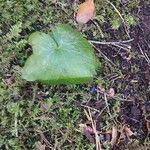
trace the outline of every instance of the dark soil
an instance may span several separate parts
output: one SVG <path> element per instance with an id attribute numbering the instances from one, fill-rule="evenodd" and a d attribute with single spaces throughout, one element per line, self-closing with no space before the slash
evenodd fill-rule
<path id="1" fill-rule="evenodd" d="M 123 49 L 119 49 L 113 46 L 103 45 L 95 45 L 97 50 L 98 48 L 102 52 L 103 56 L 107 57 L 106 61 L 108 61 L 108 68 L 103 74 L 107 81 L 109 81 L 109 88 L 113 87 L 117 95 L 122 95 L 124 99 L 128 99 L 132 101 L 122 101 L 121 104 L 119 115 L 117 119 L 120 123 L 128 126 L 136 135 L 133 139 L 138 139 L 140 142 L 147 138 L 149 132 L 150 112 L 150 61 L 149 63 L 150 57 L 150 6 L 145 1 L 141 1 L 139 10 L 135 10 L 135 14 L 137 18 L 138 16 L 139 22 L 137 25 L 130 28 L 129 33 L 133 41 L 128 44 L 131 46 L 131 52 Z M 125 33 L 124 27 L 120 27 L 119 31 L 114 30 L 107 24 L 105 24 L 102 29 L 103 32 L 108 34 L 106 41 L 120 41 L 127 40 L 126 31 Z M 102 101 L 98 102 L 92 100 L 85 104 L 96 109 L 100 110 L 106 105 Z M 129 141 L 124 141 L 115 146 L 114 149 L 122 149 L 122 143 L 127 145 Z M 115 71 L 109 66 L 113 65 L 116 69 Z M 96 119 L 97 117 L 97 113 L 93 118 Z M 100 128 L 97 124 L 98 131 Z M 111 100 L 109 103 L 111 108 Z M 118 73 L 121 72 L 122 76 Z M 103 97 L 100 98 L 103 99 Z"/>
<path id="2" fill-rule="evenodd" d="M 104 99 L 104 95 L 103 91 L 99 91 L 99 86 L 96 84 L 91 87 L 90 92 L 86 85 L 82 85 L 77 88 L 83 90 L 89 94 L 89 101 L 81 104 L 81 95 L 75 95 L 74 97 L 75 101 L 73 105 L 86 110 L 87 106 L 93 109 L 92 116 L 96 123 L 97 130 L 103 132 L 107 132 L 107 129 L 103 129 L 106 125 L 106 119 L 110 124 L 114 124 L 118 123 L 118 125 L 124 126 L 124 125 L 131 129 L 135 136 L 129 138 L 136 139 L 142 143 L 149 135 L 150 131 L 150 5 L 146 4 L 146 2 L 141 0 L 139 9 L 134 12 L 134 14 L 139 20 L 137 25 L 130 27 L 129 32 L 130 38 L 134 40 L 128 43 L 131 47 L 129 51 L 112 46 L 106 45 L 94 45 L 96 46 L 95 50 L 100 50 L 101 52 L 100 58 L 105 60 L 106 64 L 103 65 L 104 73 L 100 72 L 100 74 L 109 85 L 104 85 L 104 87 L 108 93 L 109 88 L 113 88 L 115 92 L 115 97 L 108 97 L 108 104 L 110 108 L 110 112 L 113 112 L 112 108 L 114 107 L 118 98 L 122 99 L 120 102 L 120 110 L 117 114 L 113 119 L 108 115 L 108 111 L 106 107 L 106 103 Z M 64 95 L 76 92 L 68 89 L 67 86 L 61 86 L 50 89 L 46 86 L 38 84 L 36 90 L 34 99 L 41 102 L 43 98 L 52 97 L 57 93 L 61 95 L 59 95 L 65 102 L 66 96 Z M 104 24 L 102 27 L 102 31 L 108 35 L 104 40 L 109 41 L 123 41 L 129 39 L 126 33 L 123 25 L 117 30 L 112 29 L 109 24 Z M 28 82 L 26 85 L 22 87 L 20 93 L 21 96 L 14 96 L 12 99 L 17 102 L 21 97 L 25 99 L 28 98 L 32 99 L 34 90 Z M 116 144 L 112 149 L 116 150 L 121 148 L 121 150 L 125 149 L 129 142 L 129 139 L 126 137 L 121 141 Z M 92 132 L 92 134 L 85 130 L 85 138 L 89 140 L 92 143 L 96 143 Z M 103 135 L 101 144 L 107 141 L 111 142 L 111 135 L 109 132 Z M 5 78 L 6 82 L 10 84 L 14 82 L 14 77 L 9 74 Z M 87 119 L 84 114 L 81 119 L 85 123 L 91 127 L 91 123 Z M 29 46 L 26 50 L 27 55 L 31 55 L 31 49 Z M 37 22 L 36 28 L 41 29 L 39 24 L 41 23 Z M 49 95 L 46 95 L 47 91 L 51 91 Z M 100 110 L 100 112 L 95 112 L 94 110 Z M 103 118 L 101 114 L 101 113 L 104 113 Z M 59 109 L 58 105 L 55 109 Z M 14 64 L 14 59 L 13 61 L 11 64 Z"/>
<path id="3" fill-rule="evenodd" d="M 131 101 L 121 101 L 120 111 L 116 119 L 120 124 L 128 126 L 137 136 L 131 138 L 139 140 L 141 143 L 147 137 L 149 130 L 147 126 L 150 121 L 150 74 L 150 61 L 145 57 L 150 57 L 150 5 L 148 5 L 142 0 L 140 6 L 139 10 L 135 10 L 135 16 L 139 19 L 139 23 L 135 26 L 130 27 L 129 31 L 130 37 L 133 41 L 127 44 L 131 45 L 131 50 L 129 51 L 123 49 L 119 49 L 113 46 L 105 45 L 95 45 L 97 50 L 98 49 L 101 51 L 103 55 L 100 55 L 101 59 L 106 59 L 102 56 L 104 56 L 108 58 L 104 61 L 108 61 L 107 65 L 104 68 L 103 76 L 108 82 L 109 88 L 113 88 L 116 94 L 123 98 Z M 87 106 L 94 109 L 101 110 L 105 107 L 105 102 L 103 96 L 103 94 L 99 93 L 99 100 L 97 101 L 96 97 L 98 88 L 95 84 L 91 89 L 90 93 L 91 97 L 89 101 L 81 105 L 80 99 L 80 95 L 76 95 L 76 100 L 75 105 L 78 107 Z M 109 36 L 104 40 L 109 41 L 121 41 L 128 40 L 126 33 L 123 26 L 117 31 L 112 29 L 109 24 L 104 24 L 101 30 Z M 41 100 L 47 96 L 43 94 L 47 92 L 46 91 L 45 87 L 38 85 L 39 92 L 35 95 L 37 100 Z M 97 122 L 96 126 L 99 131 L 103 128 L 103 124 L 98 124 L 104 120 L 99 117 L 99 113 L 95 113 L 92 118 Z M 61 94 L 69 92 L 65 86 L 60 86 L 59 88 L 55 87 L 54 91 L 51 91 L 52 97 L 56 92 Z M 129 142 L 127 138 L 114 146 L 113 150 L 120 149 L 124 149 Z M 27 96 L 32 95 L 32 89 L 29 88 L 30 85 L 27 85 L 23 91 L 27 91 L 22 95 Z M 92 143 L 94 143 L 94 136 L 86 132 L 85 137 Z M 104 140 L 110 141 L 111 135 L 107 134 L 109 135 L 105 135 Z M 113 103 L 110 98 L 108 100 L 111 112 L 111 106 Z M 81 86 L 80 89 L 86 89 L 86 86 Z M 87 121 L 87 118 L 83 116 L 83 120 Z M 88 126 L 91 126 L 90 122 Z M 112 124 L 114 123 L 112 120 Z M 104 110 L 106 112 L 108 111 Z"/>

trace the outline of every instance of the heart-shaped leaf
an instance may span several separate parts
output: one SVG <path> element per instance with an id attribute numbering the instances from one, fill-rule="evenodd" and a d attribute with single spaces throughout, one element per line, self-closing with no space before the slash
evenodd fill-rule
<path id="1" fill-rule="evenodd" d="M 55 27 L 50 34 L 46 34 L 41 32 L 36 32 L 32 34 L 29 38 L 29 43 L 32 47 L 33 49 L 33 53 L 26 62 L 22 72 L 22 77 L 28 81 L 41 81 L 50 84 L 76 84 L 85 83 L 91 80 L 94 74 L 95 76 L 96 72 L 96 60 L 91 46 L 86 39 L 84 39 L 80 33 L 76 31 L 75 31 L 70 27 L 66 25 L 60 25 L 56 27 Z"/>

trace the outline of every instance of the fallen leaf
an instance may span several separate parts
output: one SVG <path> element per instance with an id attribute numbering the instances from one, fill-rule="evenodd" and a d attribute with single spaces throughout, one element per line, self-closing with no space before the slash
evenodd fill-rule
<path id="1" fill-rule="evenodd" d="M 34 33 L 30 35 L 29 40 L 28 40 L 33 49 L 33 54 L 29 57 L 24 66 L 22 69 L 22 78 L 28 81 L 38 81 L 46 83 L 50 85 L 63 84 L 76 84 L 89 83 L 93 78 L 96 73 L 97 65 L 97 63 L 93 48 L 92 47 L 86 39 L 84 39 L 80 33 L 72 29 L 70 26 L 66 25 L 58 25 L 58 26 L 52 29 L 51 33 L 47 34 L 46 34 L 42 32 L 34 32 Z"/>
<path id="2" fill-rule="evenodd" d="M 110 88 L 107 94 L 109 95 L 107 96 L 114 97 L 115 93 L 114 89 L 112 88 Z"/>
<path id="3" fill-rule="evenodd" d="M 126 127 L 124 127 L 124 130 L 128 138 L 128 139 L 132 136 L 136 136 L 136 135 L 133 131 L 132 132 L 130 128 Z"/>
<path id="4" fill-rule="evenodd" d="M 95 140 L 93 136 L 94 134 L 94 133 L 93 129 L 89 126 L 88 126 L 85 124 L 79 124 L 81 130 L 86 137 L 91 143 L 95 144 Z"/>
<path id="5" fill-rule="evenodd" d="M 112 133 L 111 146 L 112 147 L 117 143 L 118 135 L 117 129 L 113 124 L 112 129 Z"/>
<path id="6" fill-rule="evenodd" d="M 88 126 L 85 124 L 79 124 L 80 129 L 84 132 L 85 130 L 91 134 L 95 134 L 94 133 L 93 129 L 89 126 Z"/>
<path id="7" fill-rule="evenodd" d="M 95 13 L 95 9 L 94 0 L 86 0 L 85 2 L 79 5 L 79 9 L 78 9 L 76 17 L 76 22 L 77 20 L 78 24 L 82 25 L 85 24 L 94 17 Z"/>
<path id="8" fill-rule="evenodd" d="M 46 146 L 39 141 L 37 142 L 36 142 L 35 146 L 35 150 L 45 150 L 45 148 Z"/>

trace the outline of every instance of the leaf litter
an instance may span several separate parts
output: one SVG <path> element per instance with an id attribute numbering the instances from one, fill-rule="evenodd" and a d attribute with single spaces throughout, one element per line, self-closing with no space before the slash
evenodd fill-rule
<path id="1" fill-rule="evenodd" d="M 79 5 L 79 6 L 76 16 L 76 21 L 79 23 L 77 24 L 84 25 L 85 24 L 92 19 L 93 19 L 93 18 L 95 15 L 95 7 L 94 0 L 84 0 L 86 1 Z"/>
<path id="2" fill-rule="evenodd" d="M 100 95 L 93 98 L 93 97 L 84 104 L 84 109 L 88 107 L 92 110 L 92 116 L 96 123 L 96 128 L 103 148 L 105 141 L 111 142 L 111 148 L 115 150 L 118 149 L 125 149 L 129 143 L 132 143 L 135 139 L 143 142 L 150 134 L 150 100 L 149 102 L 150 94 L 149 90 L 150 76 L 149 61 L 150 55 L 149 38 L 150 32 L 149 25 L 150 27 L 149 16 L 149 11 L 146 2 L 140 1 L 140 9 L 138 15 L 140 21 L 137 26 L 130 28 L 129 33 L 132 39 L 133 39 L 130 44 L 130 51 L 125 51 L 121 46 L 119 50 L 111 46 L 106 44 L 98 45 L 94 44 L 95 50 L 98 49 L 97 52 L 99 52 L 109 65 L 107 66 L 111 71 L 105 72 L 106 76 L 103 77 L 108 80 L 109 87 L 105 88 L 99 84 L 96 88 L 94 84 L 95 95 Z M 110 108 L 110 112 L 113 116 L 112 106 L 113 108 L 115 102 L 120 101 L 119 111 L 115 119 L 117 124 L 113 125 L 113 121 L 110 119 L 103 118 L 103 116 L 107 117 L 106 116 L 108 109 L 105 108 L 103 112 L 98 115 L 99 113 L 106 105 L 103 97 L 105 93 L 107 97 L 108 105 Z M 106 39 L 112 41 L 116 41 L 122 38 L 122 33 L 125 34 L 125 30 L 121 27 L 118 31 L 116 31 L 110 28 L 106 23 L 102 28 L 102 32 L 109 34 L 110 39 L 108 38 Z M 119 78 L 115 78 L 113 73 L 109 66 L 111 61 L 117 69 L 122 72 L 122 76 L 118 74 Z M 106 119 L 110 120 L 110 124 L 109 129 L 103 129 L 104 125 L 104 120 L 108 120 Z M 88 124 L 88 126 L 92 127 L 92 124 Z M 132 69 L 134 68 L 138 71 Z M 115 61 L 118 60 L 118 63 Z"/>
<path id="3" fill-rule="evenodd" d="M 98 135 L 102 135 L 103 134 L 108 137 L 105 139 L 112 142 L 112 147 L 120 144 L 121 143 L 126 142 L 126 146 L 128 143 L 129 139 L 133 139 L 130 137 L 137 137 L 139 136 L 143 138 L 147 132 L 150 133 L 150 117 L 149 119 L 150 113 L 150 105 L 149 97 L 150 99 L 149 92 L 147 96 L 146 94 L 147 101 L 145 102 L 139 102 L 138 98 L 142 98 L 134 91 L 133 87 L 128 86 L 126 91 L 122 91 L 125 89 L 120 90 L 120 82 L 123 83 L 127 84 L 126 79 L 128 80 L 128 77 L 125 76 L 127 78 L 123 78 L 123 80 L 116 80 L 116 87 L 113 87 L 113 89 L 117 87 L 117 92 L 115 92 L 115 95 L 120 94 L 123 92 L 124 96 L 129 94 L 132 98 L 133 99 L 137 98 L 136 99 L 137 104 L 133 102 L 129 102 L 129 103 L 124 102 L 120 105 L 122 110 L 119 115 L 120 122 L 124 124 L 128 124 L 128 126 L 126 126 L 121 129 L 120 129 L 115 126 L 111 127 L 113 129 L 111 130 L 107 130 L 103 132 L 99 129 L 101 129 L 98 125 L 97 123 L 96 128 Z M 142 19 L 139 27 L 136 27 L 132 29 L 132 35 L 135 39 L 136 40 L 132 42 L 132 47 L 137 48 L 137 52 L 139 50 L 139 44 L 142 49 L 144 51 L 148 50 L 147 47 L 148 44 L 146 44 L 149 39 L 146 39 L 142 36 L 146 34 L 148 38 L 149 36 L 149 31 L 145 25 L 144 29 L 141 25 L 141 24 L 144 24 Z M 133 75 L 131 71 L 130 74 L 129 78 L 131 78 L 131 80 L 127 82 L 133 85 L 132 81 L 136 81 L 136 83 L 140 83 L 139 87 L 141 87 L 136 91 L 139 92 L 144 89 L 142 85 L 146 86 L 149 81 L 148 76 L 149 72 L 147 72 L 147 66 L 145 61 L 141 60 L 141 63 L 143 68 L 141 72 L 143 71 L 143 73 L 138 72 L 136 75 Z M 103 121 L 98 118 L 97 120 L 94 118 L 97 118 L 97 113 L 99 113 L 104 108 L 105 108 L 105 103 L 102 101 L 92 101 L 90 99 L 86 105 L 91 107 L 91 112 L 95 109 L 99 111 L 96 113 L 94 112 L 92 113 L 94 120 L 99 121 L 102 125 Z M 91 124 L 80 124 L 80 128 L 84 130 L 85 135 L 90 135 L 92 138 L 91 143 L 95 142 L 94 132 Z M 113 49 L 109 47 L 109 48 L 104 46 L 104 50 L 100 47 L 103 52 L 107 52 L 108 54 L 104 53 L 108 56 L 108 58 L 114 61 L 116 53 L 112 53 Z M 126 64 L 128 67 L 128 63 L 134 63 L 137 65 L 141 64 L 139 60 L 135 60 L 135 62 L 133 62 L 133 58 L 132 58 L 127 62 L 121 59 L 122 63 L 120 64 L 122 65 Z M 114 96 L 114 91 L 110 92 L 108 88 L 108 95 L 113 98 Z M 44 144 L 40 142 L 37 142 L 39 146 L 37 147 L 41 147 L 43 150 L 44 148 Z M 110 33 L 112 33 L 112 38 L 117 33 L 111 30 Z M 142 39 L 138 45 L 136 45 L 137 41 L 139 42 L 139 39 Z M 122 57 L 122 55 L 120 51 L 116 52 Z M 128 72 L 128 69 L 124 71 L 123 67 L 121 68 L 124 72 Z M 142 56 L 144 53 L 149 53 L 147 52 L 142 52 Z M 105 88 L 102 92 L 106 92 Z M 116 140 L 117 135 L 118 136 L 120 137 Z M 136 95 L 136 98 L 131 96 Z M 109 30 L 107 27 L 107 32 L 109 32 Z M 106 30 L 105 26 L 103 29 Z M 145 19 L 144 19 L 145 22 L 147 20 Z M 103 111 L 106 112 L 106 109 Z M 142 77 L 142 81 L 141 83 L 141 79 Z M 108 102 L 111 104 L 109 100 Z M 143 33 L 143 35 L 140 34 Z M 147 90 L 146 87 L 145 90 Z M 143 57 L 145 60 L 144 56 Z M 110 137 L 108 136 L 111 135 Z"/>

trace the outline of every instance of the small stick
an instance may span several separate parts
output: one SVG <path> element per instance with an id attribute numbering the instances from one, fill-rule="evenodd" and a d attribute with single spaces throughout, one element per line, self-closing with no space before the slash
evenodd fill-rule
<path id="1" fill-rule="evenodd" d="M 99 54 L 101 54 L 105 60 L 109 62 L 114 66 L 117 66 L 109 59 L 108 59 L 106 55 L 101 52 L 103 51 L 101 51 L 97 48 L 91 43 L 91 44 Z"/>
<path id="2" fill-rule="evenodd" d="M 106 106 L 100 111 L 94 108 L 88 106 L 84 106 L 83 104 L 83 108 L 84 107 L 91 110 L 96 111 L 99 113 L 97 117 L 97 118 L 103 113 L 106 108 Z M 86 115 L 86 116 L 90 122 L 90 118 L 85 109 L 84 110 L 84 111 Z M 81 104 L 81 106 L 82 106 L 82 105 Z"/>
<path id="3" fill-rule="evenodd" d="M 148 64 L 149 66 L 150 64 L 150 59 L 146 53 L 144 53 L 139 43 L 138 42 L 138 46 L 141 52 Z"/>
<path id="4" fill-rule="evenodd" d="M 104 38 L 104 35 L 100 27 L 97 22 L 92 20 L 92 21 L 98 29 L 100 33 L 102 38 Z"/>
<path id="5" fill-rule="evenodd" d="M 98 118 L 104 111 L 107 107 L 105 106 L 100 112 L 97 116 L 96 118 Z"/>
<path id="6" fill-rule="evenodd" d="M 104 45 L 112 45 L 125 50 L 129 51 L 131 46 L 130 46 L 124 43 L 127 43 L 133 41 L 133 39 L 130 39 L 130 40 L 115 42 L 103 42 L 97 41 L 89 40 L 90 43 Z"/>
<path id="7" fill-rule="evenodd" d="M 126 50 L 126 51 L 130 51 L 130 49 L 116 44 L 111 44 L 114 46 L 118 47 L 118 48 Z"/>
<path id="8" fill-rule="evenodd" d="M 122 101 L 135 102 L 133 100 L 125 99 L 122 98 L 118 96 L 114 96 L 113 99 L 117 99 L 121 101 Z M 110 97 L 107 93 L 100 90 L 98 90 L 96 91 L 102 94 L 106 94 L 106 96 Z"/>
<path id="9" fill-rule="evenodd" d="M 50 149 L 53 149 L 53 147 L 48 140 L 47 140 L 45 136 L 42 132 L 43 131 L 37 130 L 38 133 L 40 133 L 41 138 Z"/>
<path id="10" fill-rule="evenodd" d="M 96 145 L 96 150 L 101 150 L 101 146 L 98 134 L 96 129 L 96 125 L 95 121 L 93 121 L 91 113 L 89 108 L 88 107 L 88 111 L 91 123 L 92 123 L 92 127 L 95 135 Z"/>
<path id="11" fill-rule="evenodd" d="M 130 35 L 129 35 L 126 23 L 124 19 L 119 11 L 114 5 L 113 3 L 112 3 L 108 0 L 105 1 L 110 4 L 114 9 L 120 17 L 124 25 L 125 29 L 126 32 L 129 38 L 131 39 Z"/>
<path id="12" fill-rule="evenodd" d="M 106 93 L 104 93 L 104 98 L 107 109 L 109 115 L 112 120 L 113 120 L 113 118 L 110 112 L 110 111 L 107 98 Z"/>
<path id="13" fill-rule="evenodd" d="M 14 123 L 15 129 L 15 134 L 17 138 L 18 136 L 18 126 L 17 115 L 15 113 L 15 119 Z"/>
<path id="14" fill-rule="evenodd" d="M 90 120 L 91 122 L 91 119 L 87 111 L 84 109 L 85 114 L 89 122 Z"/>
<path id="15" fill-rule="evenodd" d="M 99 112 L 100 112 L 100 111 L 96 109 L 89 106 L 83 105 L 84 104 L 80 105 L 85 108 L 88 108 L 94 111 Z"/>
<path id="16" fill-rule="evenodd" d="M 89 40 L 89 42 L 96 44 L 109 45 L 116 44 L 120 44 L 124 43 L 122 44 L 131 42 L 135 39 L 130 39 L 128 40 L 123 41 L 109 42 L 103 42 L 97 41 Z"/>

